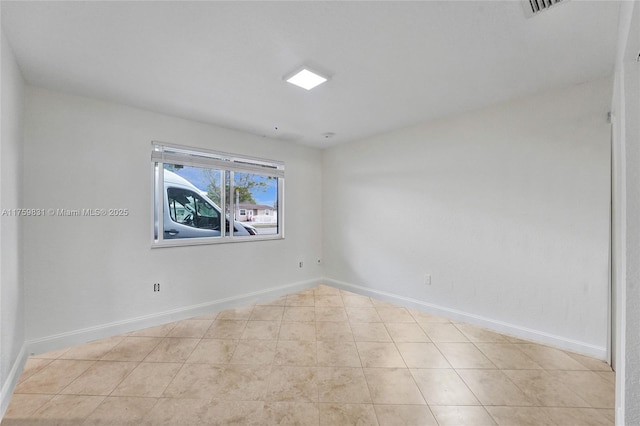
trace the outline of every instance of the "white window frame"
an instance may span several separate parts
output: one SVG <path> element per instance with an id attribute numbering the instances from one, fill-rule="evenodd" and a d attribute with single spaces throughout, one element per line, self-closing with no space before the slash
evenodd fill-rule
<path id="1" fill-rule="evenodd" d="M 285 166 L 284 162 L 215 151 L 199 148 L 152 141 L 151 161 L 152 187 L 156 191 L 151 195 L 152 212 L 151 235 L 152 247 L 166 247 L 185 246 L 284 239 L 284 174 Z M 224 216 L 225 210 L 231 212 L 229 236 L 223 232 L 221 236 L 217 237 L 185 238 L 181 239 L 164 239 L 164 214 L 166 191 L 164 191 L 164 163 L 179 165 L 212 168 L 223 171 L 221 182 L 222 187 L 220 208 L 223 216 L 222 221 L 226 220 Z M 231 194 L 235 194 L 234 181 L 234 172 L 251 173 L 277 178 L 277 213 L 278 221 L 276 234 L 264 235 L 240 236 L 234 236 L 235 198 L 226 199 L 226 175 L 225 171 L 229 171 L 230 179 L 229 185 Z M 158 224 L 157 237 L 155 227 L 156 216 Z M 163 183 L 156 186 L 156 182 Z M 225 224 L 220 226 L 225 229 Z"/>

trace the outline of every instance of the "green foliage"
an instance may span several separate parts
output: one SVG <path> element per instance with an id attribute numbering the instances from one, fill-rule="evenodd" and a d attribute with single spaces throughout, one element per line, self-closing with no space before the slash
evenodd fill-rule
<path id="1" fill-rule="evenodd" d="M 239 202 L 244 203 L 257 204 L 253 194 L 257 191 L 266 192 L 268 187 L 267 182 L 260 179 L 275 179 L 271 177 L 263 177 L 259 175 L 248 173 L 240 173 L 236 172 L 234 175 L 235 179 L 235 190 L 238 196 Z M 207 189 L 207 194 L 210 199 L 220 206 L 221 203 L 221 183 L 221 172 L 210 169 L 203 169 L 204 175 L 208 182 Z M 227 199 L 229 196 L 230 187 L 229 182 L 229 173 L 227 172 L 226 186 L 225 190 Z"/>

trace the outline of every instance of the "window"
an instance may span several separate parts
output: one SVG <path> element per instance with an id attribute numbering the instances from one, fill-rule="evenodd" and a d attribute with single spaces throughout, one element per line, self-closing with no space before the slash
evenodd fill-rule
<path id="1" fill-rule="evenodd" d="M 284 238 L 284 224 L 282 212 L 284 185 L 284 163 L 271 160 L 260 159 L 153 142 L 152 147 L 152 161 L 154 180 L 154 199 L 153 246 L 168 246 L 202 244 Z"/>

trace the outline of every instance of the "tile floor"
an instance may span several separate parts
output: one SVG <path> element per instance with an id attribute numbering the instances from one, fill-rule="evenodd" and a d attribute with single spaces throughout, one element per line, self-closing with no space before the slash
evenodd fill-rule
<path id="1" fill-rule="evenodd" d="M 529 342 L 325 286 L 318 286 L 274 301 L 164 325 L 29 358 L 1 426 L 18 425 L 276 425 L 537 425 L 614 425 L 614 373 L 601 361 Z"/>

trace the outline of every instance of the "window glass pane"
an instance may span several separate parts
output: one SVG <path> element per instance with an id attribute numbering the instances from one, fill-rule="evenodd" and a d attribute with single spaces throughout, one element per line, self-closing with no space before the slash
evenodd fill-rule
<path id="1" fill-rule="evenodd" d="M 164 179 L 163 188 L 165 201 L 163 223 L 164 239 L 200 238 L 221 237 L 222 210 L 219 205 L 221 190 L 221 171 L 213 169 L 169 164 L 164 164 Z"/>
<path id="2" fill-rule="evenodd" d="M 250 233 L 254 232 L 259 235 L 274 235 L 278 233 L 278 178 L 252 173 L 246 173 L 234 172 L 234 195 L 235 217 Z"/>

